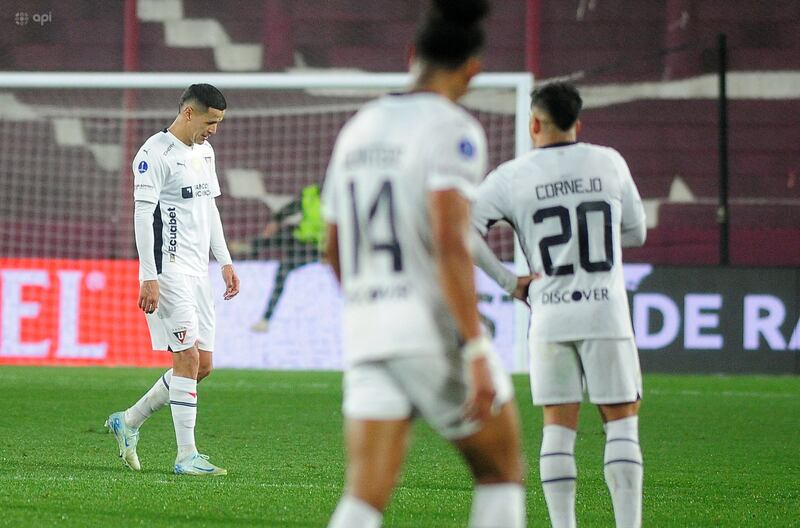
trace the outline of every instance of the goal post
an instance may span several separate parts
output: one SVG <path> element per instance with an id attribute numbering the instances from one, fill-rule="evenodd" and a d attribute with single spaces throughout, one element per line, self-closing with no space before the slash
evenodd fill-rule
<path id="1" fill-rule="evenodd" d="M 217 353 L 214 361 L 218 366 L 265 368 L 336 369 L 341 367 L 338 327 L 339 300 L 328 272 L 311 249 L 290 247 L 293 204 L 306 186 L 321 183 L 337 131 L 365 102 L 384 93 L 405 89 L 412 79 L 406 73 L 321 72 L 237 74 L 210 73 L 0 72 L 0 98 L 6 113 L 0 124 L 0 273 L 0 364 L 85 364 L 154 366 L 167 363 L 169 357 L 150 351 L 146 324 L 136 307 L 137 269 L 132 220 L 132 157 L 145 139 L 173 122 L 180 93 L 191 83 L 210 83 L 223 90 L 229 103 L 225 119 L 213 139 L 223 196 L 218 201 L 226 232 L 244 287 L 236 301 L 217 303 Z M 524 73 L 486 73 L 476 76 L 461 103 L 483 124 L 488 136 L 490 169 L 530 149 L 528 125 L 532 76 Z M 485 277 L 479 277 L 481 309 L 507 368 L 525 370 L 527 310 L 514 304 Z M 520 271 L 527 268 L 509 227 L 491 230 L 490 245 L 504 261 L 515 261 Z M 269 225 L 276 217 L 284 222 L 283 236 L 267 237 Z M 270 304 L 274 304 L 268 324 L 259 325 Z M 275 304 L 269 302 L 279 284 L 284 291 Z M 211 270 L 215 287 L 221 286 L 218 272 Z"/>

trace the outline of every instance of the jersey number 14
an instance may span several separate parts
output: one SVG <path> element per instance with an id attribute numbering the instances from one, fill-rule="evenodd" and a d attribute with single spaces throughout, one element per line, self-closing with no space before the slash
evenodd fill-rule
<path id="1" fill-rule="evenodd" d="M 355 181 L 349 183 L 350 204 L 353 222 L 353 245 L 352 250 L 353 274 L 359 273 L 362 245 L 372 252 L 386 252 L 391 256 L 392 268 L 393 272 L 400 272 L 403 268 L 402 250 L 397 235 L 395 213 L 394 195 L 391 181 L 387 180 L 382 183 L 367 212 L 366 219 L 360 218 Z M 374 233 L 375 224 L 379 222 L 387 226 L 389 236 L 384 239 L 378 240 Z"/>

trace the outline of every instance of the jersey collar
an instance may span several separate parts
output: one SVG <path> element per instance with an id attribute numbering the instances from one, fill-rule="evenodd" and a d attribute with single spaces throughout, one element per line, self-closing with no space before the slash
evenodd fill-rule
<path id="1" fill-rule="evenodd" d="M 536 148 L 541 149 L 560 147 L 573 145 L 577 144 L 577 140 L 572 142 L 563 142 L 553 143 L 545 146 L 539 147 Z"/>
<path id="2" fill-rule="evenodd" d="M 194 151 L 194 145 L 190 146 L 187 145 L 182 141 L 167 128 L 163 128 L 162 132 L 166 133 L 176 145 L 178 148 L 182 147 L 189 151 Z"/>

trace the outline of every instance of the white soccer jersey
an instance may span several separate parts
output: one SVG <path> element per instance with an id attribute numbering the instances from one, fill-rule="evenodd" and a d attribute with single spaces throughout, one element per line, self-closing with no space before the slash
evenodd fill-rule
<path id="1" fill-rule="evenodd" d="M 633 336 L 622 270 L 621 233 L 641 233 L 641 244 L 645 227 L 645 216 L 640 197 L 624 159 L 614 149 L 583 143 L 567 143 L 536 149 L 499 167 L 488 176 L 479 189 L 479 196 L 473 208 L 473 222 L 483 234 L 494 221 L 505 219 L 514 226 L 531 270 L 542 275 L 530 285 L 529 293 L 532 313 L 530 335 L 536 341 L 566 341 L 599 338 L 624 338 Z"/>
<path id="2" fill-rule="evenodd" d="M 207 275 L 211 237 L 210 217 L 213 198 L 220 195 L 220 189 L 215 168 L 215 158 L 213 149 L 208 141 L 188 147 L 165 128 L 147 140 L 139 150 L 132 164 L 134 179 L 134 199 L 158 204 L 154 213 L 155 261 L 158 273 L 174 271 L 197 276 Z"/>
<path id="3" fill-rule="evenodd" d="M 339 135 L 329 167 L 323 192 L 323 213 L 326 221 L 338 226 L 342 284 L 345 303 L 343 316 L 345 361 L 350 364 L 364 360 L 411 354 L 439 353 L 457 346 L 459 338 L 456 324 L 444 300 L 432 251 L 432 240 L 428 209 L 429 192 L 454 188 L 471 201 L 486 168 L 486 137 L 479 123 L 465 111 L 440 95 L 422 92 L 387 96 L 367 104 L 348 123 Z"/>

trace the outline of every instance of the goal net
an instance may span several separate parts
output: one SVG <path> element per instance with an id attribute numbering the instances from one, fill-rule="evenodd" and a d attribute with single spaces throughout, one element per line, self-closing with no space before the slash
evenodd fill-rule
<path id="1" fill-rule="evenodd" d="M 342 125 L 362 104 L 378 95 L 407 86 L 406 74 L 64 74 L 0 74 L 0 99 L 6 112 L 0 124 L 0 301 L 0 364 L 90 364 L 152 366 L 168 364 L 169 355 L 151 349 L 145 320 L 136 305 L 138 263 L 133 234 L 132 157 L 147 138 L 172 123 L 181 91 L 192 82 L 209 82 L 223 90 L 229 103 L 225 119 L 212 139 L 222 193 L 217 201 L 242 286 L 240 296 L 226 303 L 221 300 L 222 280 L 214 262 L 210 274 L 216 291 L 217 331 L 215 362 L 217 366 L 265 368 L 340 369 L 339 311 L 341 303 L 333 280 L 313 244 L 299 243 L 294 235 L 303 190 L 322 183 L 334 142 Z M 530 76 L 523 74 L 485 74 L 477 77 L 463 103 L 483 124 L 489 140 L 490 168 L 529 148 L 527 125 Z M 480 309 L 508 368 L 524 368 L 520 349 L 514 350 L 513 303 L 488 278 L 479 276 Z M 507 228 L 492 230 L 490 244 L 505 262 L 514 261 L 514 234 Z"/>

